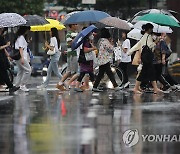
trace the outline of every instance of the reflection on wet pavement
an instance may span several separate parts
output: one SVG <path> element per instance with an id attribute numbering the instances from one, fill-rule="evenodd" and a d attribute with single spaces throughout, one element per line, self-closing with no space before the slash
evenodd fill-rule
<path id="1" fill-rule="evenodd" d="M 60 93 L 56 90 L 37 90 L 35 89 L 30 91 L 29 95 L 24 93 L 20 93 L 14 96 L 9 96 L 4 94 L 0 94 L 0 144 L 0 153 L 3 154 L 121 154 L 179 154 L 179 149 L 180 141 L 168 142 L 159 142 L 153 141 L 153 136 L 144 142 L 140 137 L 138 142 L 138 143 L 131 147 L 128 147 L 123 141 L 123 134 L 130 129 L 138 129 L 138 136 L 147 135 L 180 135 L 180 97 L 178 92 L 162 95 L 147 94 L 139 95 L 135 95 L 128 91 L 115 92 L 111 90 L 100 93 L 92 93 L 90 90 L 83 93 L 76 93 L 72 91 L 68 92 Z"/>

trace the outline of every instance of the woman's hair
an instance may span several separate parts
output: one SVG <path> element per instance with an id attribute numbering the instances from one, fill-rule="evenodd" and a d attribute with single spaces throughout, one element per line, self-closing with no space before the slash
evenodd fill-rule
<path id="1" fill-rule="evenodd" d="M 143 25 L 142 24 L 142 29 L 141 34 L 143 34 L 150 29 L 153 29 L 154 26 L 150 23 L 148 23 Z"/>
<path id="2" fill-rule="evenodd" d="M 60 46 L 60 41 L 57 28 L 51 28 L 52 36 L 52 37 L 56 37 L 58 44 L 58 49 Z"/>
<path id="3" fill-rule="evenodd" d="M 100 36 L 101 38 L 105 38 L 109 39 L 111 36 L 109 30 L 105 28 L 102 28 L 100 32 Z"/>
<path id="4" fill-rule="evenodd" d="M 15 38 L 15 42 L 19 36 L 24 35 L 25 35 L 26 31 L 30 30 L 30 26 L 20 26 L 17 32 Z"/>

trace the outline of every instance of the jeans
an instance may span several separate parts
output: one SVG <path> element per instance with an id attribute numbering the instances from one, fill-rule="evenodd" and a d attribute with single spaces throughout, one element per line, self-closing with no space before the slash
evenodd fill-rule
<path id="1" fill-rule="evenodd" d="M 60 72 L 59 71 L 58 66 L 58 62 L 54 62 L 50 61 L 50 63 L 48 67 L 46 80 L 44 81 L 43 85 L 46 86 L 49 84 L 50 79 L 52 71 L 53 71 L 56 76 L 60 79 L 62 78 L 62 76 Z"/>
<path id="2" fill-rule="evenodd" d="M 16 86 L 19 86 L 26 85 L 29 80 L 31 73 L 31 67 L 29 63 L 25 58 L 24 63 L 24 64 L 21 63 L 21 59 L 17 61 L 16 62 L 18 69 L 18 71 L 16 79 Z"/>

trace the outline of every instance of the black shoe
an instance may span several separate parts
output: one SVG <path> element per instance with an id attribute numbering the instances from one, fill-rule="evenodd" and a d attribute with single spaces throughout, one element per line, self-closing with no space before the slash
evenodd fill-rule
<path id="1" fill-rule="evenodd" d="M 12 94 L 20 88 L 20 87 L 13 86 L 12 88 L 9 88 L 9 93 Z"/>

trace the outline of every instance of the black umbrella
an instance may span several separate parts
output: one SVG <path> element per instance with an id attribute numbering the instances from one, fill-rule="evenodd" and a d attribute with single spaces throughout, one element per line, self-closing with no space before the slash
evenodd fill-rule
<path id="1" fill-rule="evenodd" d="M 26 26 L 42 25 L 50 23 L 46 20 L 46 19 L 40 16 L 36 15 L 28 15 L 24 16 L 24 17 L 27 22 L 25 25 Z"/>

